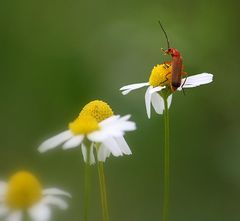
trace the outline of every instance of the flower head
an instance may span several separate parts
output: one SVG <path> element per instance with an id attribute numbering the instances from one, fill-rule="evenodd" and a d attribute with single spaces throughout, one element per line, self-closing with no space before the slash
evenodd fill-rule
<path id="1" fill-rule="evenodd" d="M 21 221 L 23 218 L 23 213 L 27 212 L 33 221 L 45 221 L 49 220 L 51 216 L 51 212 L 50 207 L 52 205 L 59 207 L 61 209 L 65 209 L 68 207 L 66 203 L 60 196 L 65 196 L 70 197 L 70 194 L 57 188 L 53 188 L 43 189 L 42 185 L 36 177 L 32 173 L 25 171 L 19 171 L 11 176 L 8 182 L 0 181 L 0 218 L 3 217 L 7 221 Z"/>
<path id="2" fill-rule="evenodd" d="M 85 105 L 81 111 L 79 115 L 80 116 L 87 116 L 89 115 L 95 118 L 97 122 L 100 122 L 110 117 L 114 114 L 111 108 L 106 102 L 99 100 L 94 100 Z"/>
<path id="3" fill-rule="evenodd" d="M 167 98 L 168 105 L 168 109 L 170 107 L 172 98 L 172 94 L 175 90 L 171 83 L 172 81 L 172 66 L 171 62 L 164 62 L 166 63 L 155 66 L 152 70 L 148 82 L 133 84 L 128 85 L 121 88 L 122 94 L 125 95 L 134 90 L 144 87 L 148 87 L 145 94 L 145 102 L 148 119 L 151 115 L 151 103 L 157 114 L 162 114 L 164 109 L 164 101 L 162 95 L 169 98 Z M 181 85 L 177 88 L 178 92 L 185 88 L 190 88 L 195 87 L 212 82 L 213 75 L 208 73 L 203 73 L 191 76 L 181 79 Z M 181 70 L 181 77 L 187 74 Z M 157 93 L 160 92 L 161 94 Z"/>
<path id="4" fill-rule="evenodd" d="M 106 159 L 111 153 L 115 156 L 120 156 L 124 154 L 131 154 L 131 151 L 128 145 L 123 136 L 126 131 L 131 131 L 136 129 L 135 122 L 129 121 L 130 115 L 128 115 L 121 117 L 118 115 L 113 115 L 113 112 L 110 106 L 105 102 L 97 100 L 90 102 L 84 106 L 79 115 L 73 122 L 69 123 L 69 129 L 47 140 L 40 145 L 38 149 L 41 153 L 56 147 L 62 145 L 63 149 L 67 149 L 74 148 L 81 145 L 83 156 L 85 161 L 87 161 L 87 148 L 90 148 L 90 162 L 91 164 L 95 163 L 95 159 L 93 150 L 96 148 L 97 154 L 97 159 L 100 161 L 105 161 Z M 91 143 L 90 147 L 86 147 L 86 143 L 87 139 Z"/>

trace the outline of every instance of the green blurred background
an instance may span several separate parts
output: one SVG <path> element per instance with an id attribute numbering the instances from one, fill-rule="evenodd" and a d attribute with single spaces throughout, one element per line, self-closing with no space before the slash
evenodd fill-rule
<path id="1" fill-rule="evenodd" d="M 1 179 L 6 179 L 12 173 L 20 169 L 26 169 L 35 173 L 46 187 L 57 186 L 72 193 L 73 199 L 69 200 L 70 208 L 66 212 L 56 211 L 53 220 L 62 221 L 68 220 L 75 221 L 82 220 L 83 176 L 83 161 L 79 148 L 63 152 L 60 148 L 42 155 L 37 152 L 37 146 L 45 139 L 65 129 L 69 121 L 75 118 L 83 105 L 94 99 L 102 99 L 108 102 L 116 113 L 124 114 L 131 113 L 133 120 L 137 122 L 138 130 L 126 135 L 134 155 L 118 158 L 111 157 L 105 164 L 106 169 L 111 221 L 130 221 L 161 220 L 163 123 L 163 118 L 154 113 L 150 121 L 147 118 L 144 105 L 144 89 L 132 93 L 125 97 L 118 91 L 120 87 L 127 84 L 146 81 L 153 66 L 166 60 L 159 49 L 167 45 L 157 22 L 160 18 L 168 33 L 171 44 L 182 52 L 186 72 L 190 74 L 209 72 L 214 74 L 214 83 L 186 91 L 186 97 L 181 93 L 176 93 L 170 110 L 171 120 L 171 221 L 240 221 L 240 178 L 239 99 L 237 92 L 240 80 L 239 69 L 239 19 L 238 0 L 223 1 L 211 0 L 193 1 L 187 0 L 157 1 L 83 1 L 79 0 L 37 1 L 1 0 L 0 5 L 0 71 L 1 75 L 0 86 L 1 105 L 0 174 Z M 93 167 L 93 179 L 91 205 L 91 221 L 101 221 L 101 215 L 96 167 Z"/>

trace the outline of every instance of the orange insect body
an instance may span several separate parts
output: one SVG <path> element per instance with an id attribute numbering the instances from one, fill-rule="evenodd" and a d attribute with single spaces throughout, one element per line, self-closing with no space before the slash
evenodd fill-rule
<path id="1" fill-rule="evenodd" d="M 183 67 L 182 62 L 182 57 L 180 53 L 177 49 L 171 48 L 168 49 L 164 52 L 172 56 L 172 60 L 171 62 L 172 66 L 171 81 L 171 87 L 174 92 L 178 87 L 182 86 L 181 85 L 181 76 L 186 74 L 183 72 L 182 71 Z"/>
<path id="2" fill-rule="evenodd" d="M 167 54 L 171 56 L 172 57 L 171 66 L 172 64 L 171 81 L 171 87 L 172 91 L 174 91 L 181 86 L 181 79 L 182 75 L 186 75 L 186 73 L 182 71 L 183 69 L 182 61 L 182 57 L 180 53 L 177 49 L 173 48 L 170 48 L 169 43 L 168 37 L 162 25 L 159 20 L 159 22 L 160 26 L 165 35 L 167 41 L 168 47 L 168 49 L 167 50 L 163 50 L 165 54 Z"/>

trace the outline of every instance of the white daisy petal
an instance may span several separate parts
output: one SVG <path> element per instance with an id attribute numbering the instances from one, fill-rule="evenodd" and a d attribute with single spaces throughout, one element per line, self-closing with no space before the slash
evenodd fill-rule
<path id="1" fill-rule="evenodd" d="M 146 110 L 148 118 L 150 118 L 151 114 L 151 95 L 153 94 L 150 94 L 150 90 L 154 87 L 151 86 L 150 85 L 146 91 L 145 96 L 145 100 Z"/>
<path id="2" fill-rule="evenodd" d="M 94 147 L 94 145 L 95 144 L 91 143 L 90 150 L 90 162 L 91 166 L 93 164 L 95 164 L 95 159 L 93 151 Z M 87 161 L 87 147 L 82 143 L 81 147 L 82 151 L 82 153 L 84 160 L 85 164 Z"/>
<path id="3" fill-rule="evenodd" d="M 0 217 L 6 216 L 9 212 L 9 209 L 5 206 L 1 205 L 0 208 Z"/>
<path id="4" fill-rule="evenodd" d="M 108 120 L 108 124 L 104 121 L 102 121 L 99 125 L 101 129 L 97 131 L 95 131 L 87 135 L 88 139 L 94 142 L 101 142 L 109 137 L 116 137 L 123 136 L 126 131 L 132 131 L 136 129 L 136 124 L 133 122 L 128 120 L 130 116 L 131 115 L 127 115 L 123 117 L 111 121 L 107 119 Z"/>
<path id="5" fill-rule="evenodd" d="M 119 156 L 123 155 L 121 149 L 120 149 L 118 144 L 114 139 L 109 137 L 108 139 L 107 137 L 107 139 L 103 141 L 103 145 L 109 149 L 111 153 L 115 156 Z"/>
<path id="6" fill-rule="evenodd" d="M 149 85 L 149 83 L 147 82 L 143 82 L 145 83 L 139 83 L 127 85 L 120 88 L 120 91 L 129 90 L 133 90 L 141 88 Z"/>
<path id="7" fill-rule="evenodd" d="M 168 109 L 170 108 L 172 100 L 172 95 L 173 94 L 169 95 L 167 99 Z"/>
<path id="8" fill-rule="evenodd" d="M 136 126 L 135 122 L 130 121 L 127 121 L 123 122 L 119 122 L 117 126 L 117 127 L 123 131 L 131 131 L 136 130 Z"/>
<path id="9" fill-rule="evenodd" d="M 119 121 L 112 125 L 106 128 L 107 127 L 105 127 L 101 129 L 108 130 L 113 134 L 114 134 L 118 131 L 123 131 L 121 132 L 128 131 L 132 131 L 136 129 L 136 125 L 135 122 L 129 121 L 120 121 L 119 119 Z"/>
<path id="10" fill-rule="evenodd" d="M 42 153 L 46 151 L 54 148 L 58 146 L 64 142 L 72 137 L 74 135 L 68 130 L 66 131 L 65 131 L 45 141 L 39 146 L 38 151 Z"/>
<path id="11" fill-rule="evenodd" d="M 154 108 L 157 114 L 163 114 L 164 106 L 164 101 L 162 97 L 157 93 L 153 93 L 152 96 L 151 101 Z"/>
<path id="12" fill-rule="evenodd" d="M 36 205 L 28 210 L 29 215 L 33 221 L 46 221 L 50 220 L 51 216 L 51 211 L 49 207 L 45 204 L 44 203 L 40 203 Z"/>
<path id="13" fill-rule="evenodd" d="M 47 188 L 43 190 L 42 193 L 44 195 L 57 195 L 71 197 L 71 196 L 72 195 L 67 192 L 57 188 Z"/>
<path id="14" fill-rule="evenodd" d="M 124 115 L 126 116 L 116 118 L 110 117 L 107 119 L 101 122 L 100 122 L 99 126 L 104 130 L 108 130 L 113 131 L 115 129 L 126 131 L 136 130 L 136 126 L 134 122 L 127 120 L 132 116 L 130 115 Z"/>
<path id="15" fill-rule="evenodd" d="M 119 146 L 124 154 L 128 155 L 132 154 L 132 153 L 129 146 L 128 145 L 124 137 L 122 136 L 120 137 L 116 137 L 115 139 L 117 142 Z"/>
<path id="16" fill-rule="evenodd" d="M 9 213 L 10 214 L 6 217 L 5 221 L 21 221 L 22 219 L 22 212 L 20 211 L 16 211 Z"/>
<path id="17" fill-rule="evenodd" d="M 208 73 L 201 73 L 203 74 L 199 74 L 187 77 L 188 78 L 183 78 L 182 80 L 182 84 L 178 89 L 178 90 L 182 90 L 182 88 L 190 88 L 199 86 L 205 84 L 211 83 L 213 80 L 213 75 Z"/>
<path id="18" fill-rule="evenodd" d="M 119 89 L 121 90 L 123 95 L 125 95 L 129 93 L 134 90 L 139 89 L 143 87 L 147 86 L 150 84 L 147 82 L 143 83 L 135 84 L 125 86 Z"/>
<path id="19" fill-rule="evenodd" d="M 93 151 L 94 147 L 94 143 L 91 143 L 90 150 L 90 162 L 91 166 L 93 164 L 95 164 L 95 159 Z"/>
<path id="20" fill-rule="evenodd" d="M 100 122 L 99 125 L 101 127 L 113 124 L 115 122 L 120 118 L 120 115 L 114 115 Z"/>
<path id="21" fill-rule="evenodd" d="M 127 90 L 120 92 L 124 95 L 126 95 L 132 91 L 134 89 L 130 89 L 128 90 Z"/>
<path id="22" fill-rule="evenodd" d="M 107 158 L 109 157 L 111 153 L 109 149 L 107 148 L 102 144 L 101 144 L 99 148 L 97 153 L 98 161 L 103 162 L 105 162 L 106 158 Z"/>
<path id="23" fill-rule="evenodd" d="M 84 135 L 76 135 L 78 136 L 74 136 L 66 142 L 64 143 L 63 148 L 64 149 L 69 149 L 74 148 L 80 145 L 84 138 Z"/>
<path id="24" fill-rule="evenodd" d="M 47 195 L 49 196 L 45 196 L 41 201 L 41 204 L 48 205 L 52 205 L 56 206 L 61 209 L 64 210 L 68 208 L 68 204 L 62 199 L 58 197 L 54 196 Z"/>
<path id="25" fill-rule="evenodd" d="M 150 90 L 149 93 L 152 94 L 156 92 L 158 92 L 165 88 L 165 86 L 162 87 L 160 86 L 156 87 L 155 87 Z"/>
<path id="26" fill-rule="evenodd" d="M 120 118 L 121 121 L 126 121 L 130 119 L 131 115 L 129 114 L 127 115 L 126 115 Z"/>
<path id="27" fill-rule="evenodd" d="M 4 195 L 5 195 L 7 186 L 7 183 L 2 181 L 0 181 L 0 197 Z"/>
<path id="28" fill-rule="evenodd" d="M 87 160 L 87 150 L 85 145 L 84 144 L 83 142 L 81 145 L 81 148 L 84 161 L 85 163 Z"/>
<path id="29" fill-rule="evenodd" d="M 101 142 L 109 137 L 110 134 L 109 131 L 105 130 L 99 130 L 94 132 L 93 132 L 87 135 L 87 137 L 90 141 L 95 142 Z M 122 134 L 121 135 L 124 133 L 120 132 L 119 132 L 120 134 L 118 135 Z"/>

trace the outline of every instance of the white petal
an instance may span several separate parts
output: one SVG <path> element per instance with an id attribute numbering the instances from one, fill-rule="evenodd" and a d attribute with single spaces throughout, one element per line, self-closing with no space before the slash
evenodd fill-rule
<path id="1" fill-rule="evenodd" d="M 121 90 L 123 95 L 125 95 L 132 91 L 133 90 L 135 90 L 149 85 L 149 83 L 147 82 L 143 83 L 141 83 L 128 85 L 121 88 L 119 89 Z"/>
<path id="2" fill-rule="evenodd" d="M 122 119 L 125 117 L 121 118 L 117 121 L 111 125 L 108 125 L 108 127 L 102 127 L 100 128 L 104 131 L 108 131 L 109 133 L 110 134 L 114 136 L 120 136 L 117 134 L 121 134 L 127 131 L 132 131 L 136 129 L 136 125 L 135 122 L 126 120 L 127 119 Z"/>
<path id="3" fill-rule="evenodd" d="M 126 115 L 126 116 L 119 118 L 119 116 L 114 116 L 107 119 L 99 123 L 99 125 L 101 129 L 97 131 L 95 131 L 87 135 L 88 139 L 94 142 L 101 142 L 108 138 L 109 137 L 118 137 L 124 135 L 125 131 L 131 131 L 136 129 L 136 126 L 134 122 L 128 120 L 130 117 L 130 115 Z"/>
<path id="4" fill-rule="evenodd" d="M 131 115 L 129 114 L 127 115 L 126 115 L 120 118 L 120 121 L 126 121 L 130 119 L 131 117 Z"/>
<path id="5" fill-rule="evenodd" d="M 53 205 L 58 207 L 60 209 L 64 210 L 68 208 L 68 204 L 65 201 L 58 197 L 54 196 L 47 195 L 49 196 L 46 196 L 42 199 L 41 204 L 49 205 Z"/>
<path id="6" fill-rule="evenodd" d="M 90 150 L 90 162 L 91 166 L 93 164 L 95 164 L 95 159 L 93 151 L 94 147 L 94 143 L 91 143 Z"/>
<path id="7" fill-rule="evenodd" d="M 136 126 L 134 122 L 130 121 L 129 122 L 129 117 L 130 119 L 131 115 L 124 115 L 126 116 L 115 118 L 115 120 L 114 121 L 110 121 L 110 118 L 113 118 L 111 117 L 101 122 L 100 121 L 99 127 L 100 125 L 101 129 L 107 130 L 105 129 L 113 130 L 115 128 L 119 130 L 126 131 L 131 131 L 136 129 Z M 106 122 L 106 121 L 108 121 L 107 125 Z"/>
<path id="8" fill-rule="evenodd" d="M 213 75 L 208 73 L 201 73 L 203 74 L 199 74 L 187 77 L 188 78 L 184 78 L 183 77 L 182 82 L 181 86 L 177 89 L 179 90 L 182 90 L 182 88 L 190 88 L 199 86 L 205 84 L 211 83 L 213 80 Z"/>
<path id="9" fill-rule="evenodd" d="M 160 86 L 156 87 L 154 87 L 148 92 L 151 94 L 156 93 L 154 92 L 158 92 L 165 88 L 165 86 L 162 87 Z"/>
<path id="10" fill-rule="evenodd" d="M 67 192 L 57 188 L 46 188 L 48 189 L 44 189 L 42 192 L 43 195 L 57 195 L 71 197 L 71 194 Z"/>
<path id="11" fill-rule="evenodd" d="M 100 122 L 99 125 L 100 127 L 110 125 L 117 121 L 120 117 L 120 115 L 114 115 L 110 117 L 109 117 L 106 119 Z"/>
<path id="12" fill-rule="evenodd" d="M 93 151 L 93 147 L 94 145 L 95 144 L 91 143 L 90 150 L 90 163 L 91 165 L 95 163 L 95 159 Z M 81 147 L 82 151 L 82 153 L 84 160 L 85 164 L 87 161 L 87 147 L 82 143 Z"/>
<path id="13" fill-rule="evenodd" d="M 145 100 L 146 110 L 148 118 L 150 118 L 151 114 L 151 95 L 153 94 L 150 94 L 150 90 L 154 87 L 151 86 L 150 85 L 146 91 L 145 96 Z"/>
<path id="14" fill-rule="evenodd" d="M 119 121 L 112 125 L 109 125 L 107 128 L 105 127 L 101 129 L 104 130 L 102 129 L 106 130 L 110 130 L 108 131 L 112 133 L 111 134 L 119 133 L 117 132 L 119 131 L 123 132 L 128 131 L 132 131 L 136 129 L 136 125 L 135 122 L 129 121 L 123 121 L 119 120 Z"/>
<path id="15" fill-rule="evenodd" d="M 108 131 L 100 130 L 98 131 L 96 131 L 89 134 L 87 136 L 88 139 L 93 142 L 101 142 L 109 137 L 109 135 L 110 135 Z"/>
<path id="16" fill-rule="evenodd" d="M 78 136 L 74 136 L 66 142 L 64 143 L 63 148 L 64 149 L 69 149 L 74 148 L 80 145 L 84 138 L 84 135 L 76 135 Z"/>
<path id="17" fill-rule="evenodd" d="M 87 160 L 87 152 L 86 147 L 82 142 L 81 148 L 84 161 L 85 163 Z"/>
<path id="18" fill-rule="evenodd" d="M 51 211 L 49 207 L 45 204 L 44 203 L 40 203 L 36 205 L 35 206 L 28 210 L 29 215 L 33 221 L 46 221 L 50 220 L 51 216 Z"/>
<path id="19" fill-rule="evenodd" d="M 12 212 L 6 217 L 5 221 L 21 221 L 22 219 L 22 212 L 20 211 L 14 211 L 16 212 Z"/>
<path id="20" fill-rule="evenodd" d="M 103 141 L 103 145 L 110 150 L 111 153 L 115 156 L 119 156 L 123 155 L 121 149 L 120 149 L 118 144 L 113 138 L 109 138 Z"/>
<path id="21" fill-rule="evenodd" d="M 167 99 L 168 109 L 170 108 L 172 100 L 172 95 L 173 94 L 169 95 Z"/>
<path id="22" fill-rule="evenodd" d="M 99 148 L 97 153 L 98 161 L 105 162 L 106 158 L 107 158 L 109 157 L 111 153 L 109 149 L 102 144 L 101 144 Z"/>
<path id="23" fill-rule="evenodd" d="M 123 136 L 119 137 L 116 137 L 115 139 L 117 142 L 119 146 L 124 154 L 128 155 L 132 154 L 132 153 L 129 146 L 128 145 L 126 141 Z"/>
<path id="24" fill-rule="evenodd" d="M 65 131 L 49 139 L 48 139 L 41 144 L 38 149 L 38 151 L 42 153 L 46 151 L 54 148 L 58 146 L 64 142 L 72 137 L 74 135 L 68 130 L 66 131 Z"/>
<path id="25" fill-rule="evenodd" d="M 123 90 L 136 89 L 146 86 L 150 85 L 149 84 L 148 82 L 143 82 L 145 83 L 137 83 L 124 86 L 120 88 L 121 92 Z"/>
<path id="26" fill-rule="evenodd" d="M 153 93 L 152 96 L 151 101 L 154 108 L 157 114 L 163 114 L 164 106 L 164 101 L 162 97 L 157 93 Z"/>
<path id="27" fill-rule="evenodd" d="M 6 216 L 9 212 L 9 209 L 5 206 L 1 205 L 0 208 L 0 217 Z"/>
<path id="28" fill-rule="evenodd" d="M 5 195 L 7 187 L 7 183 L 3 181 L 0 181 L 0 197 L 4 195 Z"/>

